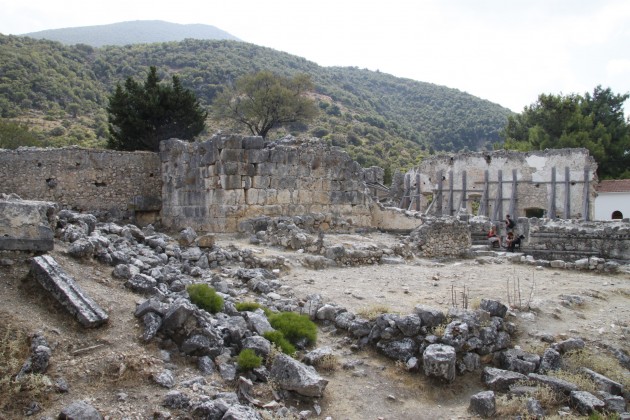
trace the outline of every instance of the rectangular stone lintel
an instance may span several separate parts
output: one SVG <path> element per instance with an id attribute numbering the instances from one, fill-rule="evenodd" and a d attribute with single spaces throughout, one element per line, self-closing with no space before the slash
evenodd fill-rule
<path id="1" fill-rule="evenodd" d="M 84 326 L 90 328 L 97 327 L 108 322 L 108 314 L 102 309 L 88 296 L 84 292 L 71 276 L 65 272 L 61 266 L 49 255 L 37 256 L 31 260 L 31 273 L 44 288 L 49 292 Z"/>

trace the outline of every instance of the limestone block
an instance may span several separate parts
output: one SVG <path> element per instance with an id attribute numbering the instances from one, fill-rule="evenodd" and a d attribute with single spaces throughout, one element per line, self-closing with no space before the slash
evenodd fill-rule
<path id="1" fill-rule="evenodd" d="M 286 164 L 287 162 L 287 151 L 283 148 L 276 148 L 271 150 L 270 154 L 269 161 L 273 163 L 277 163 Z"/>
<path id="2" fill-rule="evenodd" d="M 269 188 L 270 186 L 270 179 L 272 179 L 268 176 L 253 176 L 252 179 L 252 188 L 263 189 Z"/>
<path id="3" fill-rule="evenodd" d="M 204 142 L 199 144 L 199 151 L 201 155 L 200 164 L 203 165 L 213 165 L 217 159 L 218 151 L 214 142 Z"/>
<path id="4" fill-rule="evenodd" d="M 292 202 L 292 195 L 291 191 L 284 189 L 283 190 L 279 190 L 277 196 L 277 204 L 291 204 Z"/>
<path id="5" fill-rule="evenodd" d="M 281 353 L 274 359 L 270 372 L 270 379 L 282 389 L 294 391 L 301 395 L 312 397 L 321 397 L 328 383 L 328 381 L 318 375 L 314 368 L 303 364 Z"/>
<path id="6" fill-rule="evenodd" d="M 260 175 L 262 176 L 267 175 L 267 176 L 271 175 L 275 175 L 277 166 L 276 163 L 268 162 L 262 162 L 257 165 L 256 171 L 256 175 Z"/>
<path id="7" fill-rule="evenodd" d="M 278 204 L 277 197 L 278 191 L 275 189 L 271 189 L 271 188 L 266 190 L 267 195 L 265 204 L 271 205 L 275 205 Z"/>
<path id="8" fill-rule="evenodd" d="M 478 415 L 483 418 L 487 418 L 494 417 L 496 413 L 496 404 L 495 393 L 492 391 L 484 391 L 476 394 L 472 395 L 470 400 L 469 411 L 474 414 Z"/>
<path id="9" fill-rule="evenodd" d="M 238 206 L 241 206 L 246 204 L 245 195 L 245 191 L 241 189 L 236 189 L 238 190 L 233 190 L 227 191 L 227 194 L 229 198 L 226 204 Z"/>
<path id="10" fill-rule="evenodd" d="M 440 344 L 430 344 L 423 353 L 423 358 L 424 372 L 426 376 L 434 377 L 444 379 L 451 383 L 455 378 L 456 356 L 455 349 L 451 346 Z"/>
<path id="11" fill-rule="evenodd" d="M 248 150 L 262 149 L 264 146 L 264 139 L 260 136 L 251 136 L 249 137 L 244 137 L 242 140 L 242 148 Z"/>
<path id="12" fill-rule="evenodd" d="M 246 204 L 251 205 L 264 205 L 266 198 L 266 191 L 262 189 L 252 188 L 247 191 L 246 196 Z"/>
<path id="13" fill-rule="evenodd" d="M 224 161 L 221 166 L 221 175 L 238 175 L 239 173 L 239 162 L 235 161 Z"/>
<path id="14" fill-rule="evenodd" d="M 297 183 L 297 188 L 312 191 L 318 190 L 322 190 L 322 179 L 304 177 L 302 178 L 298 178 Z"/>
<path id="15" fill-rule="evenodd" d="M 330 204 L 330 196 L 328 192 L 324 191 L 312 191 L 312 203 L 322 205 Z"/>
<path id="16" fill-rule="evenodd" d="M 249 150 L 245 150 L 243 158 L 245 162 L 253 164 L 263 163 L 264 162 L 268 162 L 270 154 L 269 149 L 253 149 Z"/>
<path id="17" fill-rule="evenodd" d="M 252 177 L 257 174 L 256 173 L 256 167 L 254 164 L 248 163 L 239 163 L 239 174 L 248 176 Z"/>
<path id="18" fill-rule="evenodd" d="M 310 212 L 308 211 L 306 206 L 299 204 L 292 204 L 288 205 L 288 214 L 305 214 Z"/>
<path id="19" fill-rule="evenodd" d="M 311 191 L 303 189 L 299 189 L 297 192 L 297 198 L 298 203 L 303 204 L 311 204 L 313 201 L 313 195 Z"/>
<path id="20" fill-rule="evenodd" d="M 282 190 L 293 190 L 297 189 L 297 181 L 295 177 L 287 176 L 275 176 L 271 178 L 270 183 L 270 187 L 275 189 Z"/>
<path id="21" fill-rule="evenodd" d="M 204 187 L 206 190 L 209 189 L 220 188 L 221 186 L 220 177 L 216 176 L 209 176 L 208 178 L 204 179 Z"/>
<path id="22" fill-rule="evenodd" d="M 224 190 L 228 190 L 241 189 L 242 185 L 241 180 L 241 176 L 239 175 L 221 175 L 220 178 L 221 182 L 221 186 Z"/>
<path id="23" fill-rule="evenodd" d="M 19 250 L 48 251 L 53 249 L 54 245 L 54 235 L 51 226 L 52 221 L 56 212 L 56 206 L 54 203 L 38 201 L 12 200 L 0 200 L 0 250 Z"/>
<path id="24" fill-rule="evenodd" d="M 242 176 L 241 179 L 241 187 L 246 190 L 251 188 L 252 186 L 252 178 L 248 176 Z"/>
<path id="25" fill-rule="evenodd" d="M 310 166 L 302 165 L 297 165 L 296 167 L 297 171 L 296 172 L 296 176 L 301 177 L 310 177 L 312 172 Z"/>
<path id="26" fill-rule="evenodd" d="M 242 149 L 242 141 L 243 137 L 239 135 L 231 135 L 225 136 L 219 138 L 217 142 L 217 147 L 220 149 Z"/>
<path id="27" fill-rule="evenodd" d="M 44 289 L 50 292 L 66 309 L 71 314 L 85 327 L 97 327 L 108 322 L 108 316 L 106 312 L 83 291 L 70 275 L 66 273 L 52 257 L 47 255 L 36 257 L 31 260 L 31 272 Z"/>

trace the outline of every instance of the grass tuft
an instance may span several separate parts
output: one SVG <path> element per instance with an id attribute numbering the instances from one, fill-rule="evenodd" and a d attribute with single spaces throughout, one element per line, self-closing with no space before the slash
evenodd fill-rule
<path id="1" fill-rule="evenodd" d="M 253 349 L 243 349 L 239 354 L 237 358 L 237 363 L 240 370 L 245 371 L 251 370 L 260 367 L 262 363 L 262 358 L 256 354 Z"/>
<path id="2" fill-rule="evenodd" d="M 214 289 L 205 283 L 188 285 L 187 289 L 191 302 L 200 308 L 214 314 L 221 311 L 224 306 L 224 301 L 222 297 L 218 295 Z"/>
<path id="3" fill-rule="evenodd" d="M 285 338 L 290 341 L 293 345 L 297 345 L 300 341 L 305 340 L 308 346 L 316 343 L 317 339 L 317 327 L 315 323 L 311 321 L 307 315 L 303 315 L 292 312 L 281 312 L 272 314 L 268 318 L 270 323 L 273 328 L 282 332 Z"/>
<path id="4" fill-rule="evenodd" d="M 263 336 L 272 343 L 274 348 L 279 348 L 283 353 L 292 357 L 296 354 L 296 349 L 290 341 L 286 339 L 281 331 L 267 331 Z"/>
<path id="5" fill-rule="evenodd" d="M 383 314 L 386 314 L 391 312 L 389 307 L 385 305 L 372 305 L 372 306 L 361 308 L 356 314 L 361 317 L 368 320 L 373 321 L 379 316 Z"/>

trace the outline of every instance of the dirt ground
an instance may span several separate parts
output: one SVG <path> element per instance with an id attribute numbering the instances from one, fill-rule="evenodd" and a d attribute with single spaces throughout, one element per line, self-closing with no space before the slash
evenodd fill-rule
<path id="1" fill-rule="evenodd" d="M 290 269 L 281 277 L 284 293 L 298 297 L 317 292 L 328 302 L 335 302 L 356 313 L 378 306 L 403 314 L 412 313 L 415 305 L 423 304 L 447 310 L 454 302 L 461 307 L 464 294 L 471 306 L 482 298 L 497 299 L 512 304 L 511 320 L 517 323 L 521 332 L 517 345 L 526 347 L 540 342 L 536 334 L 547 333 L 560 337 L 580 336 L 591 346 L 607 344 L 630 351 L 627 341 L 630 331 L 630 275 L 624 272 L 615 275 L 554 269 L 509 263 L 506 259 L 491 257 L 445 262 L 416 259 L 403 264 L 337 268 L 316 271 L 304 268 L 299 262 L 303 254 L 249 244 L 232 236 L 218 236 L 218 245 L 253 248 L 260 256 L 283 255 L 291 261 Z M 108 326 L 92 330 L 82 329 L 29 275 L 26 265 L 0 266 L 0 324 L 15 326 L 28 332 L 42 330 L 54 350 L 48 374 L 53 378 L 64 377 L 70 385 L 70 392 L 53 394 L 36 417 L 56 417 L 61 408 L 76 400 L 86 400 L 111 419 L 153 419 L 154 413 L 170 411 L 174 418 L 182 418 L 178 412 L 159 406 L 165 391 L 150 380 L 151 373 L 167 366 L 174 369 L 178 382 L 199 375 L 190 361 L 174 359 L 165 363 L 157 346 L 140 342 L 141 327 L 133 315 L 136 303 L 145 299 L 125 289 L 120 281 L 111 277 L 111 268 L 92 261 L 82 262 L 66 257 L 63 244 L 57 244 L 53 256 L 77 281 L 84 290 L 110 314 Z M 483 389 L 478 373 L 464 375 L 448 386 L 432 383 L 419 373 L 410 373 L 371 350 L 353 351 L 347 338 L 324 328 L 319 333 L 318 346 L 332 346 L 342 367 L 332 372 L 320 372 L 330 381 L 323 398 L 317 401 L 302 401 L 300 410 L 322 409 L 318 418 L 347 419 L 369 419 L 468 418 L 467 408 L 470 396 Z M 365 235 L 328 235 L 326 240 L 340 242 L 371 242 L 387 244 L 400 239 L 394 236 L 376 233 Z M 210 379 L 208 387 L 216 391 L 235 389 L 222 384 L 218 376 Z M 0 418 L 15 418 L 22 411 L 0 412 Z"/>

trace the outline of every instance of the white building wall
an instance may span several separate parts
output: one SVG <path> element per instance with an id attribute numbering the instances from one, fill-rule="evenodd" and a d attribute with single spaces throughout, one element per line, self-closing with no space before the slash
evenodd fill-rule
<path id="1" fill-rule="evenodd" d="M 595 200 L 594 206 L 595 208 L 595 220 L 611 220 L 613 211 L 620 211 L 623 215 L 624 218 L 630 218 L 630 192 L 606 192 L 604 193 L 599 193 Z"/>

